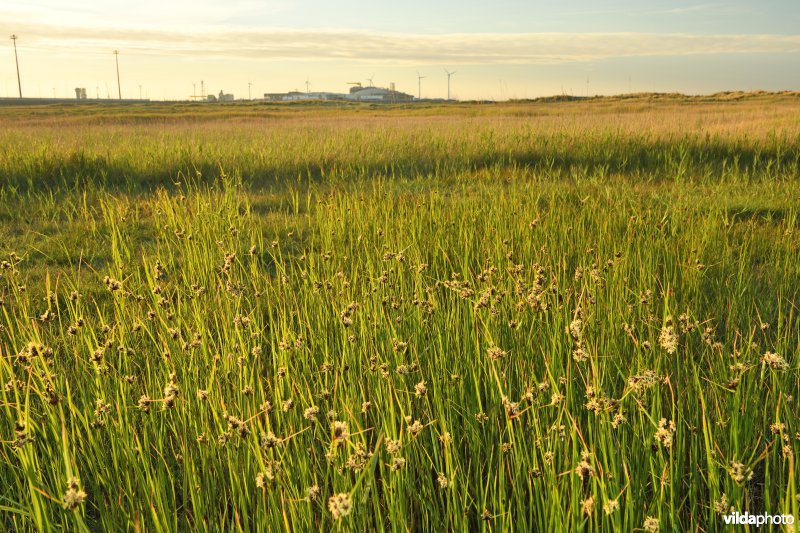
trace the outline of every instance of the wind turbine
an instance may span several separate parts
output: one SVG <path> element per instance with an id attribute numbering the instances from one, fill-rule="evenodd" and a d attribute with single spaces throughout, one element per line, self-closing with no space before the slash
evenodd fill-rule
<path id="1" fill-rule="evenodd" d="M 250 82 L 248 82 L 248 100 L 252 100 L 251 91 L 252 83 Z"/>
<path id="2" fill-rule="evenodd" d="M 310 91 L 309 90 L 310 82 L 308 76 L 307 79 L 305 83 L 306 87 L 306 91 L 307 95 L 308 95 Z"/>
<path id="3" fill-rule="evenodd" d="M 365 79 L 368 81 L 369 81 L 370 85 L 368 86 L 373 87 L 374 87 L 373 81 L 374 75 L 373 73 L 372 76 Z"/>
<path id="4" fill-rule="evenodd" d="M 447 99 L 449 102 L 450 98 L 450 79 L 452 75 L 456 73 L 456 71 L 451 72 L 446 69 L 444 69 L 447 75 L 447 81 L 448 85 L 447 94 Z"/>
<path id="5" fill-rule="evenodd" d="M 417 70 L 418 84 L 418 99 L 422 100 L 421 99 L 421 79 L 423 79 L 427 76 L 421 76 L 419 72 Z"/>

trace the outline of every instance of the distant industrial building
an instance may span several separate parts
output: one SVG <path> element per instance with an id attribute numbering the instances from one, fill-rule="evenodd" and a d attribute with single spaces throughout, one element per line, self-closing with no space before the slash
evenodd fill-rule
<path id="1" fill-rule="evenodd" d="M 210 94 L 206 97 L 208 102 L 234 102 L 234 95 L 225 93 L 221 90 L 217 96 Z"/>
<path id="2" fill-rule="evenodd" d="M 75 88 L 76 98 L 78 100 L 86 100 L 87 98 L 87 93 L 86 88 Z"/>
<path id="3" fill-rule="evenodd" d="M 306 92 L 293 91 L 286 93 L 264 93 L 264 100 L 277 101 L 287 101 L 310 100 L 343 100 L 345 95 L 343 94 L 327 92 Z"/>
<path id="4" fill-rule="evenodd" d="M 409 102 L 414 100 L 414 96 L 396 90 L 392 82 L 389 89 L 377 87 L 361 87 L 357 86 L 351 87 L 350 92 L 344 98 L 348 100 L 392 103 L 401 102 Z"/>
<path id="5" fill-rule="evenodd" d="M 286 93 L 264 93 L 264 99 L 271 101 L 327 100 L 357 101 L 390 103 L 409 102 L 415 100 L 414 96 L 398 91 L 394 88 L 394 84 L 390 84 L 390 88 L 353 86 L 348 93 L 316 92 L 305 92 L 293 91 Z"/>

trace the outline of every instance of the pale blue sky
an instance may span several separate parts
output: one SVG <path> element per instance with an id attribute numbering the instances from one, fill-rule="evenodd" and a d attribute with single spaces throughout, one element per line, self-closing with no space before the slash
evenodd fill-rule
<path id="1" fill-rule="evenodd" d="M 565 7 L 562 3 L 511 0 L 443 2 L 408 0 L 401 3 L 355 0 L 336 1 L 235 0 L 221 1 L 110 0 L 30 1 L 5 0 L 0 6 L 0 35 L 17 34 L 24 95 L 69 96 L 76 85 L 86 87 L 90 96 L 117 93 L 112 49 L 119 49 L 123 96 L 135 97 L 141 93 L 152 98 L 187 98 L 203 79 L 208 92 L 227 91 L 246 98 L 250 81 L 253 95 L 304 88 L 308 78 L 312 90 L 347 91 L 347 83 L 373 76 L 376 86 L 395 82 L 398 89 L 417 95 L 417 70 L 422 74 L 422 97 L 444 97 L 447 89 L 444 69 L 456 70 L 451 88 L 455 97 L 500 99 L 567 93 L 613 94 L 631 91 L 677 91 L 695 94 L 723 90 L 800 89 L 800 3 L 784 0 L 710 2 L 619 0 L 602 2 L 574 1 Z M 16 76 L 10 39 L 0 54 L 0 96 L 16 95 Z"/>
<path id="2" fill-rule="evenodd" d="M 541 2 L 513 0 L 442 2 L 419 0 L 407 0 L 401 3 L 402 8 L 378 9 L 376 1 L 352 0 L 332 2 L 305 0 L 278 7 L 252 8 L 226 18 L 225 22 L 240 25 L 274 25 L 296 27 L 345 27 L 377 31 L 450 33 L 471 32 L 657 32 L 728 33 L 773 33 L 796 34 L 800 16 L 799 2 L 786 0 L 705 2 L 624 0 L 606 1 L 576 1 L 567 6 L 555 1 Z"/>

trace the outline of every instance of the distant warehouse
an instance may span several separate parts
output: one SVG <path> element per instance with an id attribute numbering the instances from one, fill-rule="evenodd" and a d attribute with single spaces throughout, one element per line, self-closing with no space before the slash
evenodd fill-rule
<path id="1" fill-rule="evenodd" d="M 310 100 L 343 100 L 345 95 L 343 94 L 327 92 L 306 92 L 293 91 L 286 93 L 264 93 L 264 100 L 277 101 L 287 101 Z"/>
<path id="2" fill-rule="evenodd" d="M 286 93 L 265 93 L 263 99 L 273 101 L 325 100 L 359 101 L 388 103 L 409 102 L 415 100 L 412 95 L 395 90 L 392 83 L 391 88 L 371 87 L 364 87 L 356 86 L 351 88 L 349 93 L 315 92 L 305 92 L 294 91 Z"/>
<path id="3" fill-rule="evenodd" d="M 225 93 L 221 90 L 218 96 L 211 94 L 207 95 L 206 100 L 209 102 L 234 102 L 234 95 L 232 94 Z"/>
<path id="4" fill-rule="evenodd" d="M 393 83 L 390 89 L 376 87 L 352 87 L 349 94 L 344 97 L 349 100 L 385 102 L 393 103 L 396 102 L 409 102 L 415 100 L 412 95 L 401 92 L 394 89 Z"/>

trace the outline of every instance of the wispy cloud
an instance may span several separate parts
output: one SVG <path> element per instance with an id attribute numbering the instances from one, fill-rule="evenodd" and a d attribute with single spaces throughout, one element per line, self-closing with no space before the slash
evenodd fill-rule
<path id="1" fill-rule="evenodd" d="M 720 9 L 718 8 L 723 7 L 718 4 L 698 4 L 696 5 L 677 7 L 661 10 L 656 13 L 669 14 L 688 14 L 701 12 Z"/>
<path id="2" fill-rule="evenodd" d="M 408 33 L 387 33 L 337 29 L 321 30 L 303 30 L 282 28 L 173 31 L 141 28 L 99 29 L 95 27 L 61 26 L 22 22 L 13 26 L 0 23 L 0 31 L 13 31 L 21 35 L 20 46 L 79 51 L 87 49 L 102 51 L 118 48 L 126 52 L 167 56 L 218 57 L 235 59 L 290 60 L 339 60 L 409 64 L 443 63 L 452 64 L 550 64 L 599 60 L 616 57 L 677 56 L 711 54 L 800 53 L 800 35 L 716 35 L 629 33 L 481 33 L 428 35 Z"/>
<path id="3" fill-rule="evenodd" d="M 113 27 L 119 24 L 164 29 L 178 25 L 182 27 L 202 25 L 213 25 L 232 17 L 241 17 L 279 13 L 289 7 L 289 0 L 165 0 L 104 0 L 101 5 L 95 0 L 24 0 L 5 0 L 0 10 L 0 19 L 7 21 L 28 22 L 34 21 L 39 24 L 85 26 L 93 28 L 102 27 Z"/>

